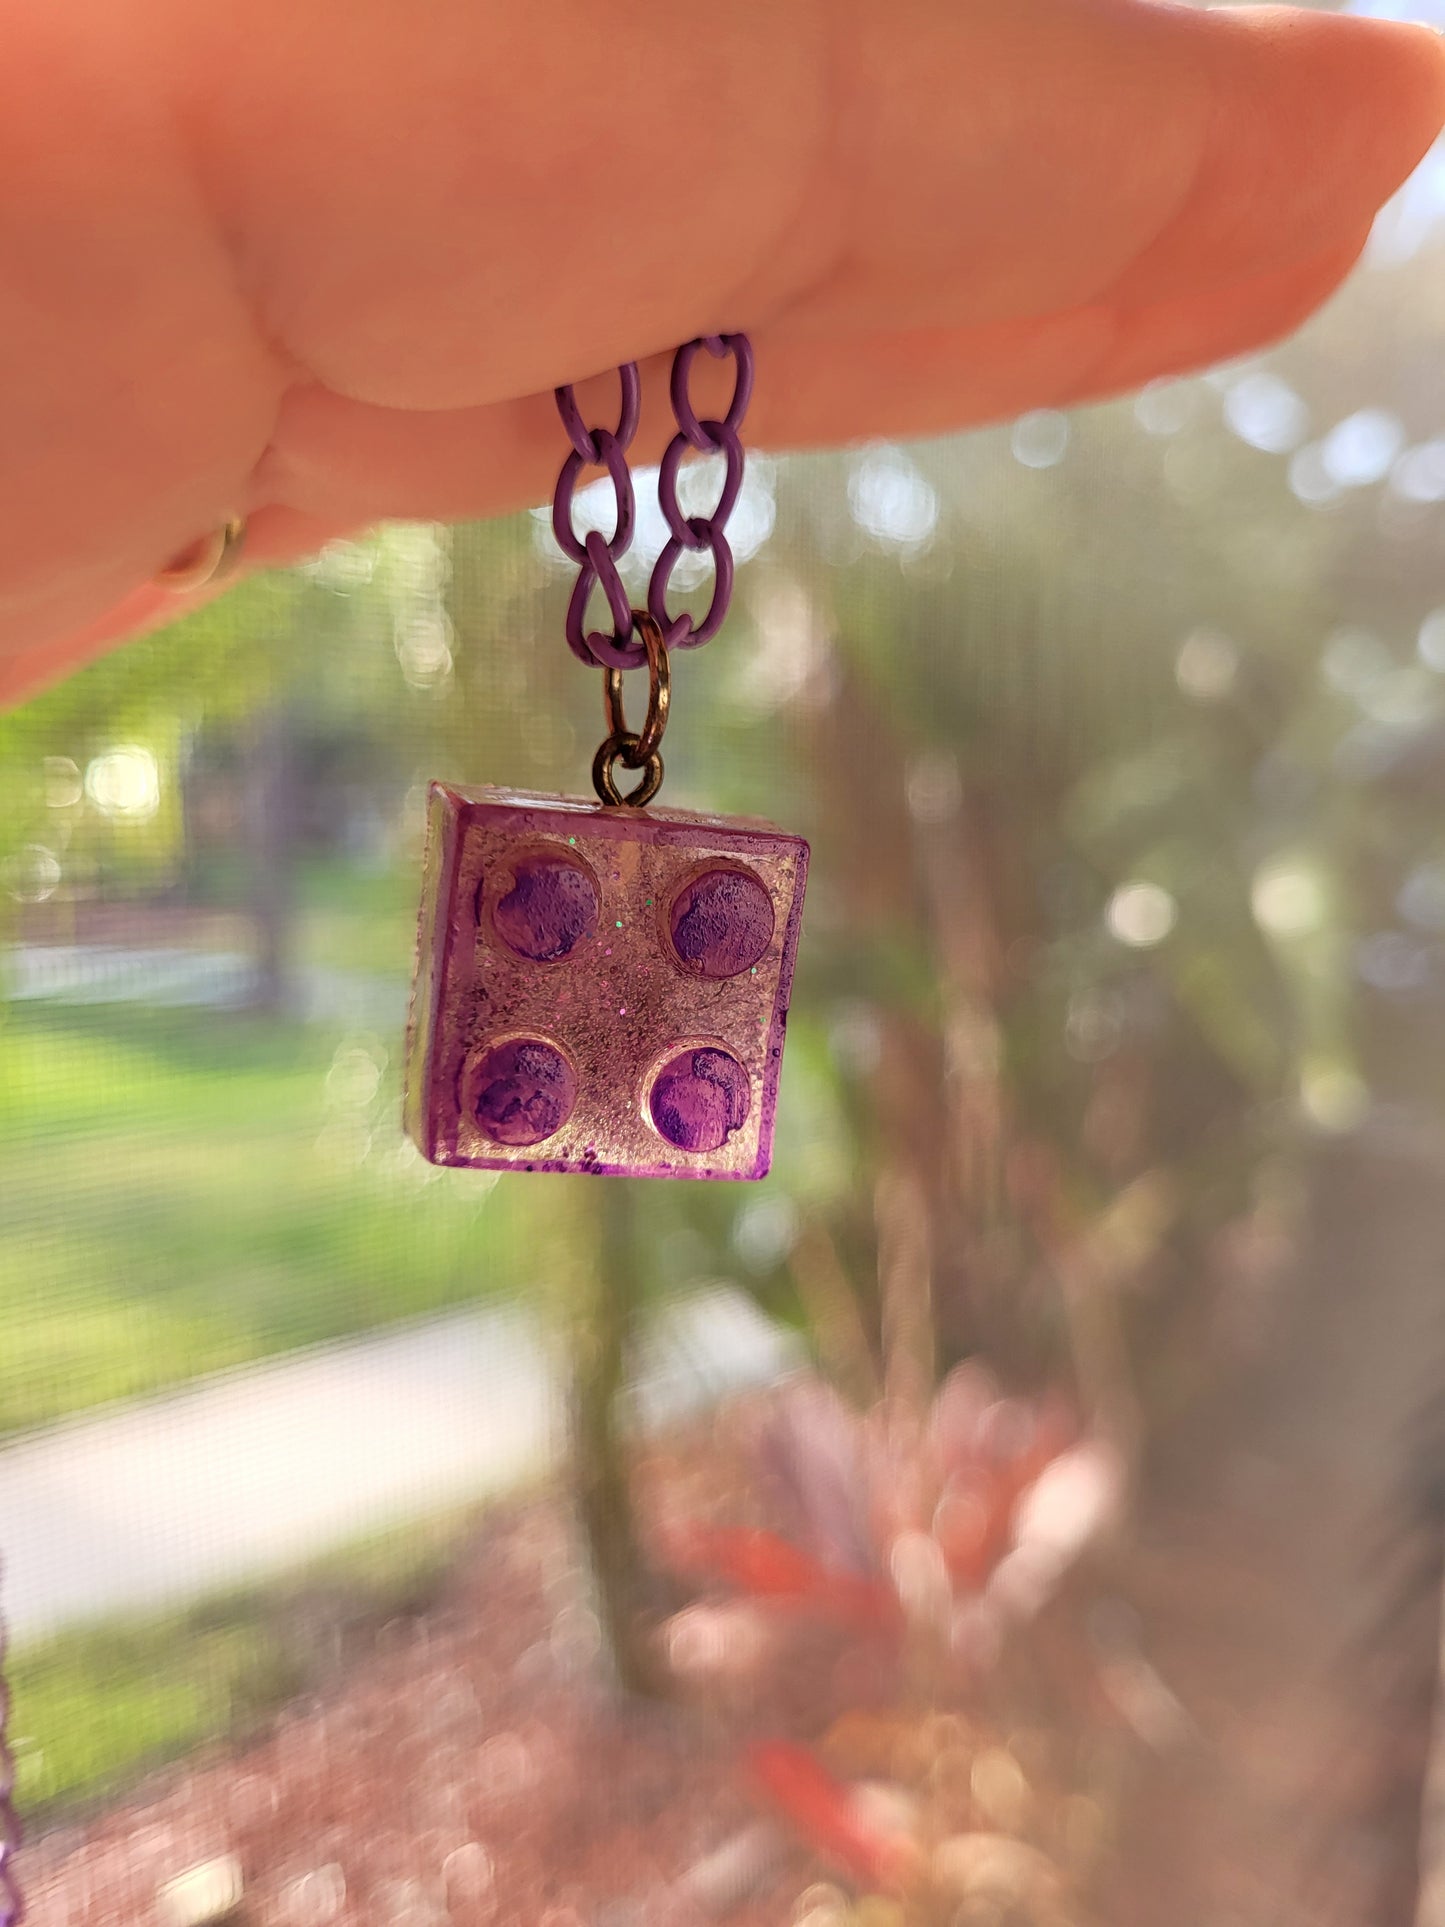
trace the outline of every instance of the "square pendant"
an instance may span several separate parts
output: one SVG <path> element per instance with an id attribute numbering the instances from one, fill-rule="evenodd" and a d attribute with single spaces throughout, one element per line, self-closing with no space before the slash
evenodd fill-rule
<path id="1" fill-rule="evenodd" d="M 407 1054 L 406 1130 L 429 1161 L 480 1168 L 756 1180 L 769 1170 L 780 1067 L 809 854 L 807 842 L 762 822 L 683 812 L 604 807 L 578 800 L 488 789 L 462 790 L 438 783 L 429 792 L 426 867 Z"/>

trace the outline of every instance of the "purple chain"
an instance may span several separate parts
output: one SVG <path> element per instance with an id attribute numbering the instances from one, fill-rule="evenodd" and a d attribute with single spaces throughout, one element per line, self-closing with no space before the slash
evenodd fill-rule
<path id="1" fill-rule="evenodd" d="M 735 564 L 725 531 L 742 485 L 745 459 L 740 433 L 752 390 L 754 357 L 747 335 L 699 337 L 677 349 L 669 387 L 677 430 L 661 460 L 658 498 L 670 534 L 651 576 L 646 604 L 670 649 L 696 647 L 711 639 L 721 627 L 731 598 Z M 591 667 L 632 669 L 645 662 L 645 648 L 633 634 L 631 602 L 617 566 L 630 547 L 635 530 L 635 495 L 627 455 L 640 419 L 640 381 L 636 362 L 620 367 L 621 405 L 614 429 L 587 427 L 570 385 L 556 389 L 557 409 L 573 450 L 559 472 L 551 524 L 561 552 L 580 566 L 565 620 L 567 640 L 575 655 Z M 684 551 L 709 552 L 715 567 L 714 591 L 706 615 L 696 625 L 688 612 L 673 616 L 666 606 L 671 577 Z M 710 515 L 686 517 L 677 498 L 678 473 L 688 451 L 725 456 L 725 475 L 719 500 Z M 734 392 L 723 418 L 698 418 L 689 390 L 691 365 L 701 348 L 716 358 L 731 356 L 735 367 Z M 572 521 L 572 506 L 579 479 L 589 466 L 605 467 L 613 485 L 616 518 L 610 539 L 596 529 L 579 538 Z M 585 630 L 587 603 L 600 584 L 613 623 L 610 633 Z"/>
<path id="2" fill-rule="evenodd" d="M 2 1670 L 8 1643 L 0 1626 L 0 1927 L 20 1927 L 27 1914 L 14 1869 L 14 1859 L 21 1842 L 21 1826 L 13 1803 L 14 1775 L 13 1759 L 6 1735 L 9 1723 L 10 1692 Z"/>

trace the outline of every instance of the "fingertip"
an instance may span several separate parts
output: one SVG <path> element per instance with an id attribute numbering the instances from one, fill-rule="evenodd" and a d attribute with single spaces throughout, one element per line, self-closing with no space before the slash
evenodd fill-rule
<path id="1" fill-rule="evenodd" d="M 1169 20 L 1175 62 L 1207 74 L 1211 105 L 1192 191 L 1174 219 L 1113 292 L 1127 304 L 1169 298 L 1328 254 L 1361 230 L 1422 159 L 1445 122 L 1445 40 L 1418 24 L 1284 7 L 1223 9 Z"/>
<path id="2" fill-rule="evenodd" d="M 1281 35 L 1285 56 L 1309 64 L 1315 83 L 1338 115 L 1360 121 L 1371 136 L 1375 160 L 1392 176 L 1387 186 L 1397 186 L 1429 148 L 1445 123 L 1445 37 L 1431 25 L 1344 12 L 1308 13 L 1296 8 L 1270 8 L 1239 16 L 1242 24 L 1258 33 Z"/>
<path id="3" fill-rule="evenodd" d="M 1348 197 L 1356 211 L 1370 212 L 1395 190 L 1423 157 L 1445 123 L 1445 42 L 1430 26 L 1347 13 L 1313 12 L 1294 7 L 1268 7 L 1237 12 L 1231 20 L 1243 43 L 1256 42 L 1259 79 L 1284 128 L 1310 138 L 1315 152 L 1301 151 L 1300 163 L 1322 167 L 1330 185 Z"/>

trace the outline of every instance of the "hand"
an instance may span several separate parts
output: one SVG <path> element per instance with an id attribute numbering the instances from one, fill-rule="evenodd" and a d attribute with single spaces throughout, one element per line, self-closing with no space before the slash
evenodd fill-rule
<path id="1" fill-rule="evenodd" d="M 347 0 L 211 0 L 9 0 L 0 117 L 6 187 L 0 223 L 0 700 L 12 699 L 179 607 L 147 582 L 170 558 L 235 512 L 250 515 L 249 562 L 284 561 L 383 517 L 478 517 L 545 498 L 563 450 L 550 388 L 639 357 L 646 382 L 639 454 L 658 453 L 667 411 L 656 392 L 673 345 L 702 331 L 750 329 L 760 368 L 749 439 L 773 447 L 940 432 L 1038 405 L 1066 405 L 1245 350 L 1293 328 L 1347 272 L 1381 203 L 1421 157 L 1445 117 L 1445 46 L 1427 29 L 1275 9 L 1203 12 L 1139 0 L 736 0 L 696 10 L 660 0 Z M 616 404 L 605 375 L 582 398 L 601 420 Z"/>

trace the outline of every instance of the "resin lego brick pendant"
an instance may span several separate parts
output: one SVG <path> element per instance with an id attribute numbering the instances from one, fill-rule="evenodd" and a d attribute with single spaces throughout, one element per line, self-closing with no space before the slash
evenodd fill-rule
<path id="1" fill-rule="evenodd" d="M 807 842 L 761 822 L 682 812 L 603 807 L 573 799 L 433 784 L 429 799 L 426 867 L 408 1048 L 406 1118 L 408 1133 L 432 1162 L 485 1168 L 719 1179 L 761 1179 L 769 1169 L 780 1066 L 808 860 Z"/>

